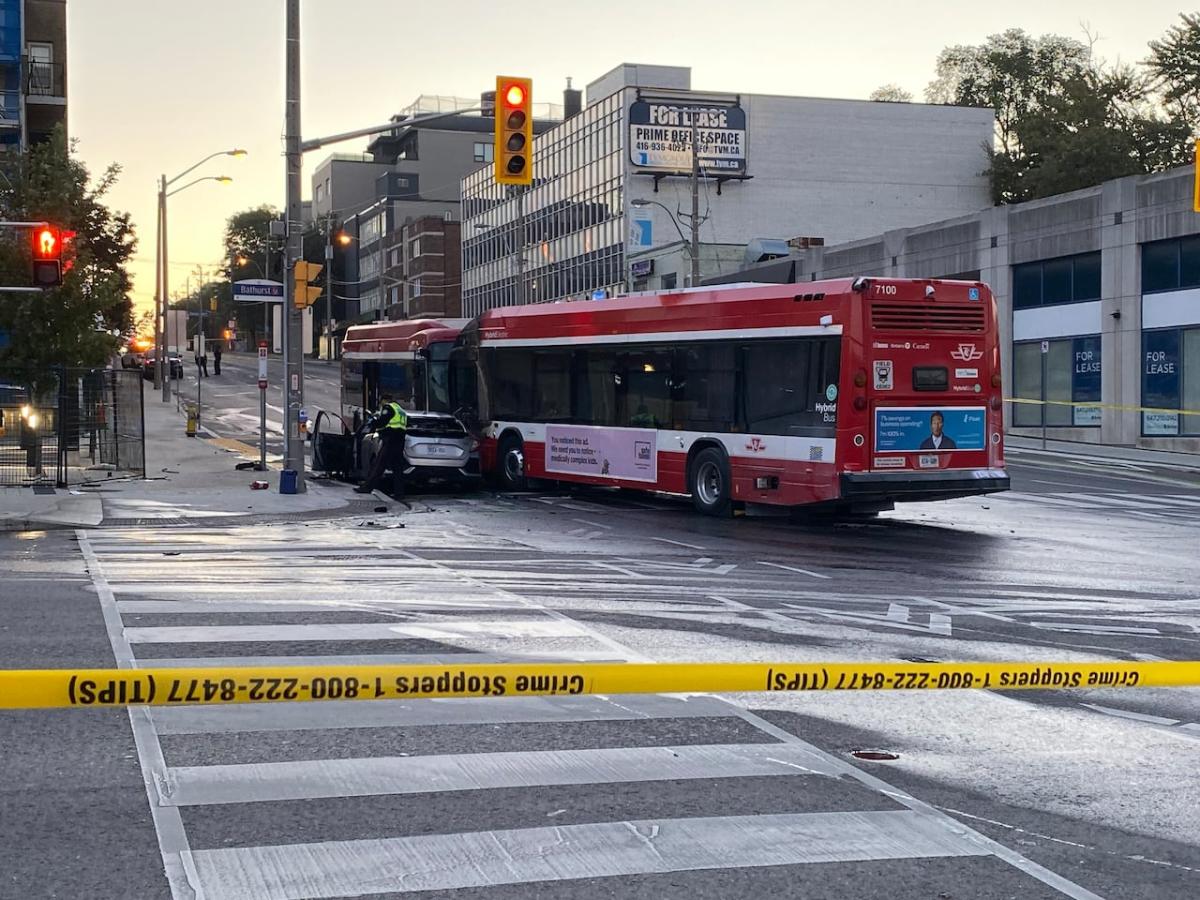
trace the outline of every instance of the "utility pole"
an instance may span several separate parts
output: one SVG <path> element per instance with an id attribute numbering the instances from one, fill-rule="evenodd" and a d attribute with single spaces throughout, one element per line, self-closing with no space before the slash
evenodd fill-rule
<path id="1" fill-rule="evenodd" d="M 165 300 L 162 291 L 162 256 L 163 194 L 162 185 L 160 181 L 157 203 L 155 262 L 155 292 L 154 296 L 155 312 L 155 362 L 153 386 L 156 391 L 162 388 L 165 353 L 164 343 L 165 337 Z"/>
<path id="2" fill-rule="evenodd" d="M 167 233 L 168 223 L 166 200 L 167 180 L 164 173 L 161 177 L 161 187 L 159 199 L 159 212 L 161 223 L 160 239 L 161 243 L 161 294 L 163 301 L 164 339 L 169 338 L 170 328 L 167 320 L 167 299 L 169 295 L 169 269 Z M 167 377 L 161 380 L 161 399 L 164 403 L 170 400 L 169 385 L 169 363 L 166 371 Z M 182 337 L 186 340 L 186 326 Z M 182 355 L 183 348 L 179 350 Z"/>
<path id="3" fill-rule="evenodd" d="M 326 309 L 325 324 L 326 359 L 333 359 L 332 345 L 332 275 L 333 263 L 332 228 L 333 214 L 331 209 L 326 222 L 325 275 Z"/>
<path id="4" fill-rule="evenodd" d="M 518 185 L 513 188 L 516 192 L 517 217 L 516 228 L 517 274 L 517 282 L 516 301 L 517 305 L 523 305 L 527 302 L 525 280 L 525 255 L 526 233 L 524 202 L 525 189 Z"/>
<path id="5" fill-rule="evenodd" d="M 691 141 L 692 159 L 691 182 L 691 216 L 690 220 L 691 232 L 691 271 L 690 286 L 694 287 L 698 285 L 700 278 L 699 249 L 699 229 L 700 225 L 699 210 L 699 159 L 698 134 L 696 122 L 696 111 L 694 107 L 690 112 L 691 126 Z"/>
<path id="6" fill-rule="evenodd" d="M 206 339 L 204 321 L 204 305 L 203 294 L 204 278 L 202 268 L 197 264 L 196 269 L 198 283 L 197 296 L 199 313 L 197 334 L 195 347 L 197 357 L 203 357 L 206 353 Z M 196 401 L 197 411 L 196 420 L 198 425 L 202 420 L 202 370 L 198 365 L 197 370 L 197 384 Z"/>
<path id="7" fill-rule="evenodd" d="M 286 0 L 285 102 L 285 144 L 286 166 L 285 201 L 285 236 L 286 246 L 283 271 L 284 293 L 284 361 L 285 435 L 283 469 L 295 473 L 295 492 L 306 492 L 304 442 L 299 429 L 299 415 L 303 405 L 303 317 L 295 305 L 294 265 L 302 256 L 301 162 L 300 0 Z"/>

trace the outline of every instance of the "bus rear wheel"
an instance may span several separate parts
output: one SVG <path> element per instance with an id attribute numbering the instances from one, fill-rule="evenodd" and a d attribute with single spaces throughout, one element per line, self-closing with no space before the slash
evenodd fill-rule
<path id="1" fill-rule="evenodd" d="M 523 442 L 520 438 L 509 436 L 502 440 L 498 450 L 499 458 L 499 481 L 502 489 L 512 491 L 522 491 L 527 489 L 527 480 L 525 474 L 525 466 Z"/>
<path id="2" fill-rule="evenodd" d="M 693 504 L 698 511 L 707 515 L 722 517 L 728 517 L 732 512 L 731 479 L 728 463 L 723 454 L 717 449 L 710 447 L 700 451 L 695 458 L 691 467 L 690 487 Z"/>

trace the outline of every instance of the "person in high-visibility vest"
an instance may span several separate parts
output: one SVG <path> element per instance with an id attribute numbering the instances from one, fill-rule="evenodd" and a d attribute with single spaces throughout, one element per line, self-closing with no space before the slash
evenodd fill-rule
<path id="1" fill-rule="evenodd" d="M 381 399 L 381 408 L 365 422 L 364 431 L 378 433 L 381 439 L 381 449 L 374 459 L 367 479 L 354 490 L 360 493 L 370 493 L 378 487 L 388 469 L 392 472 L 392 496 L 400 500 L 404 495 L 405 440 L 408 422 L 408 417 L 402 406 L 389 394 L 384 394 Z"/>

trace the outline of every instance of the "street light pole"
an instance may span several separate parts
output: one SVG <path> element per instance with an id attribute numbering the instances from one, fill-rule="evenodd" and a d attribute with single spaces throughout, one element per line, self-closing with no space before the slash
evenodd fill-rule
<path id="1" fill-rule="evenodd" d="M 170 330 L 166 325 L 169 291 L 169 277 L 167 210 L 167 198 L 200 182 L 210 180 L 227 183 L 233 179 L 226 176 L 199 178 L 168 193 L 167 188 L 205 163 L 219 156 L 228 156 L 237 157 L 247 155 L 244 149 L 233 149 L 210 154 L 168 181 L 165 173 L 160 176 L 159 199 L 159 211 L 160 273 L 156 276 L 161 302 L 159 310 L 163 321 L 161 333 L 164 338 Z M 162 347 L 160 340 L 156 368 L 161 384 L 161 398 L 164 403 L 169 401 L 170 389 L 169 365 L 164 378 L 163 366 L 166 361 L 165 351 Z"/>
<path id="2" fill-rule="evenodd" d="M 164 296 L 162 292 L 162 226 L 163 194 L 160 181 L 157 199 L 156 220 L 155 275 L 154 307 L 155 321 L 155 359 L 153 388 L 158 391 L 162 386 L 163 374 L 163 365 L 165 356 L 164 339 Z"/>
<path id="3" fill-rule="evenodd" d="M 333 259 L 332 236 L 332 210 L 327 217 L 326 226 L 325 271 L 325 292 L 326 296 L 325 335 L 326 359 L 333 359 L 332 346 L 332 277 Z"/>
<path id="4" fill-rule="evenodd" d="M 284 286 L 284 364 L 285 432 L 283 469 L 295 472 L 295 489 L 298 494 L 306 491 L 304 445 L 299 429 L 299 416 L 303 401 L 303 319 L 295 305 L 294 264 L 302 256 L 301 203 L 301 140 L 300 11 L 299 0 L 287 0 L 286 13 L 285 90 L 285 143 L 286 165 L 285 198 L 285 227 L 286 245 L 283 276 Z"/>
<path id="5" fill-rule="evenodd" d="M 691 270 L 690 287 L 696 287 L 700 279 L 699 250 L 699 228 L 700 224 L 699 211 L 699 150 L 697 139 L 696 109 L 690 111 L 691 131 L 692 168 L 691 173 L 691 215 L 690 219 L 691 233 Z"/>
<path id="6" fill-rule="evenodd" d="M 159 197 L 159 212 L 161 227 L 161 295 L 163 299 L 163 310 L 162 314 L 164 338 L 169 330 L 167 322 L 167 299 L 169 295 L 168 226 L 166 195 L 167 179 L 164 173 L 161 177 Z M 161 386 L 161 401 L 165 403 L 170 399 L 169 387 L 170 377 L 162 379 Z M 161 376 L 166 358 L 162 354 L 159 366 Z"/>

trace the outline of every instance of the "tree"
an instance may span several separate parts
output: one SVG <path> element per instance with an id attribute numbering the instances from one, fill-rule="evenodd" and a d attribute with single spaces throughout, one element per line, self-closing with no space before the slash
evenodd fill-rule
<path id="1" fill-rule="evenodd" d="M 926 90 L 929 101 L 992 108 L 997 116 L 994 143 L 987 148 L 991 161 L 988 172 L 995 203 L 1019 202 L 1087 187 L 1109 179 L 1142 172 L 1158 171 L 1179 163 L 1186 130 L 1183 123 L 1166 118 L 1154 101 L 1147 77 L 1127 66 L 1108 67 L 1094 58 L 1088 44 L 1058 35 L 1031 36 L 1019 29 L 1011 29 L 977 46 L 962 45 L 945 48 L 937 60 L 937 77 Z"/>
<path id="2" fill-rule="evenodd" d="M 233 280 L 256 277 L 267 278 L 278 278 L 280 262 L 279 255 L 279 238 L 272 242 L 270 236 L 270 223 L 279 219 L 279 212 L 275 207 L 263 205 L 233 215 L 227 221 L 224 239 L 224 258 L 228 264 L 226 272 Z M 238 263 L 243 258 L 246 263 Z M 272 252 L 268 255 L 268 246 Z"/>
<path id="3" fill-rule="evenodd" d="M 912 93 L 900 86 L 894 83 L 888 83 L 877 88 L 869 95 L 869 100 L 879 102 L 907 103 L 912 101 L 913 97 Z"/>
<path id="4" fill-rule="evenodd" d="M 1144 64 L 1152 80 L 1152 86 L 1158 93 L 1171 118 L 1187 124 L 1190 132 L 1195 133 L 1200 125 L 1200 14 L 1180 13 L 1180 23 L 1171 27 L 1162 38 L 1149 42 L 1151 53 Z"/>
<path id="5" fill-rule="evenodd" d="M 945 48 L 937 58 L 935 79 L 926 89 L 928 102 L 990 108 L 995 111 L 997 126 L 996 142 L 999 153 L 1019 153 L 1022 148 L 1018 125 L 1029 115 L 1044 107 L 1047 101 L 1062 91 L 1065 85 L 1082 76 L 1090 66 L 1090 49 L 1080 41 L 1055 35 L 1034 38 L 1020 29 L 1010 29 L 1001 34 L 991 35 L 982 45 L 958 45 Z"/>
<path id="6" fill-rule="evenodd" d="M 126 267 L 137 243 L 128 214 L 112 212 L 102 200 L 119 175 L 120 167 L 112 164 L 94 183 L 86 166 L 73 155 L 74 146 L 59 125 L 47 142 L 35 145 L 9 168 L 0 189 L 0 209 L 8 219 L 48 222 L 77 234 L 72 242 L 75 258 L 60 287 L 33 293 L 17 293 L 0 295 L 0 329 L 9 332 L 9 344 L 0 351 L 0 366 L 27 382 L 41 383 L 52 366 L 102 367 L 134 330 L 131 281 Z M 30 252 L 28 231 L 11 232 L 0 246 L 0 277 L 6 285 L 30 285 Z"/>

